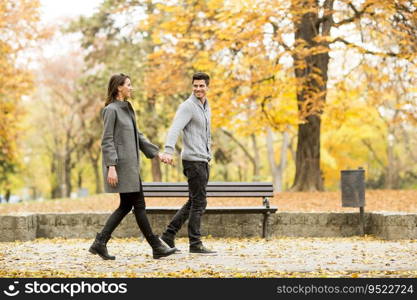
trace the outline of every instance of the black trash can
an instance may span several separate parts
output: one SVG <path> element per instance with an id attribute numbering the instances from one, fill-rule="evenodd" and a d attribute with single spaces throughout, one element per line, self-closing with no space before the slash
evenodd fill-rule
<path id="1" fill-rule="evenodd" d="M 356 170 L 341 170 L 341 181 L 342 207 L 359 207 L 359 223 L 360 233 L 363 237 L 365 234 L 365 217 L 364 213 L 365 199 L 365 170 L 361 167 Z"/>
<path id="2" fill-rule="evenodd" d="M 360 168 L 356 170 L 341 170 L 341 180 L 342 202 L 342 207 L 365 207 L 365 169 Z"/>

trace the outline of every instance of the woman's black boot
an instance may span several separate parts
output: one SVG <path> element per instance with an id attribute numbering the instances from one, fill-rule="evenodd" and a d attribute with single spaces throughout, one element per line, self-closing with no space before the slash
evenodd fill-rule
<path id="1" fill-rule="evenodd" d="M 104 234 L 100 233 L 97 233 L 95 240 L 89 249 L 89 252 L 93 254 L 97 254 L 102 258 L 105 260 L 115 260 L 115 256 L 112 256 L 108 253 L 106 245 L 111 236 L 109 235 Z"/>

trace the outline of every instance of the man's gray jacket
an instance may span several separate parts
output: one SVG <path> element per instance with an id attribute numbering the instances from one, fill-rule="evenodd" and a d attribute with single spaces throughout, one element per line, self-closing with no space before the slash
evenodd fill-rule
<path id="1" fill-rule="evenodd" d="M 181 154 L 182 160 L 210 162 L 211 158 L 211 132 L 210 128 L 211 124 L 211 112 L 208 100 L 205 101 L 204 105 L 192 94 L 187 100 L 181 103 L 177 111 L 172 125 L 167 135 L 165 146 L 165 153 L 173 154 L 175 150 L 175 145 L 181 132 L 183 133 L 183 148 Z"/>

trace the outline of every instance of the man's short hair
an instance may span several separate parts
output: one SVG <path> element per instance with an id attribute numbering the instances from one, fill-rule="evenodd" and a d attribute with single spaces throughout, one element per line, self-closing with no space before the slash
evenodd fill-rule
<path id="1" fill-rule="evenodd" d="M 204 80 L 207 86 L 209 86 L 210 80 L 210 79 L 209 75 L 203 72 L 198 72 L 194 74 L 192 78 L 192 82 L 193 84 L 194 80 Z"/>

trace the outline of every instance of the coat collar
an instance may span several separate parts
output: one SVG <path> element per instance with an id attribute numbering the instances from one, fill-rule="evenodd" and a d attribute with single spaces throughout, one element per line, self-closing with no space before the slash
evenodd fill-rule
<path id="1" fill-rule="evenodd" d="M 204 106 L 201 102 L 194 94 L 193 92 L 190 97 L 193 102 L 202 108 L 205 109 L 208 107 L 208 100 L 206 97 L 206 102 L 205 100 Z"/>
<path id="2" fill-rule="evenodd" d="M 124 101 L 116 100 L 112 102 L 119 107 L 126 107 L 131 106 L 130 102 L 128 101 Z"/>

